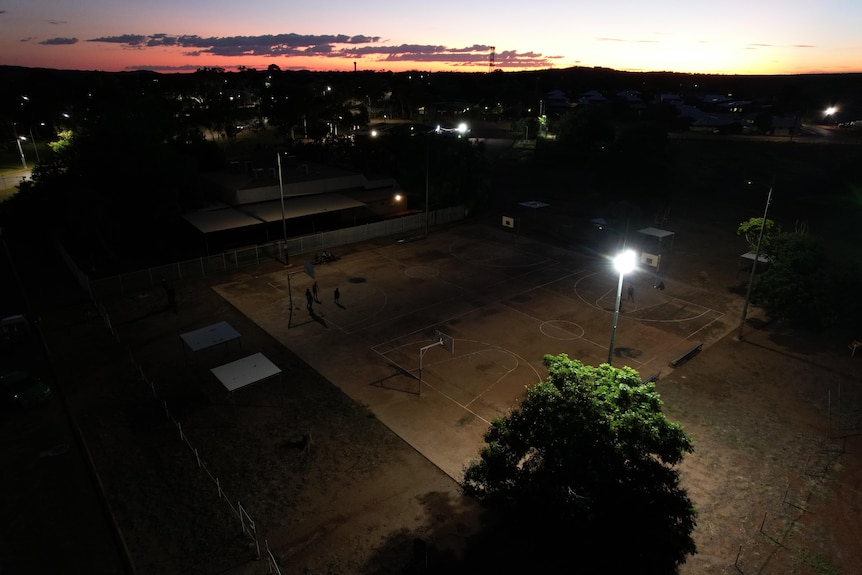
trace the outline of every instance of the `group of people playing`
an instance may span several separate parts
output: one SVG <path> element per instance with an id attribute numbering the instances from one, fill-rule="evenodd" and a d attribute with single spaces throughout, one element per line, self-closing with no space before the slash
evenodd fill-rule
<path id="1" fill-rule="evenodd" d="M 317 282 L 315 281 L 312 287 L 306 289 L 307 308 L 309 312 L 313 312 L 313 303 L 322 303 L 319 298 L 319 287 Z M 340 298 L 340 291 L 338 287 L 336 287 L 333 295 L 335 304 L 338 305 Z"/>

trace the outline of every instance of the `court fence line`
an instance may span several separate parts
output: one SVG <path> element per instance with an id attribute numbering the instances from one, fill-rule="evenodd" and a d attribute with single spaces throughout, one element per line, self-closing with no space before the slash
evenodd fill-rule
<path id="1" fill-rule="evenodd" d="M 268 261 L 288 259 L 307 254 L 319 253 L 337 247 L 390 236 L 404 236 L 424 233 L 426 213 L 417 213 L 398 218 L 304 236 L 275 241 L 265 244 L 233 249 L 221 253 L 120 274 L 102 278 L 92 278 L 83 273 L 66 251 L 60 246 L 61 255 L 86 292 L 95 300 L 150 289 L 157 286 L 163 279 L 172 285 L 186 279 L 195 279 L 256 265 Z M 467 209 L 463 206 L 457 206 L 427 212 L 428 226 L 448 224 L 465 219 Z"/>
<path id="2" fill-rule="evenodd" d="M 467 213 L 463 205 L 426 213 L 415 214 L 396 219 L 290 239 L 259 246 L 233 250 L 219 254 L 104 278 L 91 278 L 83 272 L 62 244 L 58 242 L 55 246 L 66 266 L 86 294 L 99 317 L 117 343 L 122 343 L 120 335 L 114 327 L 106 306 L 99 300 L 133 291 L 153 288 L 163 280 L 173 283 L 192 278 L 200 278 L 262 263 L 267 260 L 283 258 L 285 254 L 292 256 L 323 251 L 330 248 L 387 236 L 415 234 L 429 225 L 440 225 L 462 220 Z M 256 522 L 238 500 L 234 503 L 223 490 L 218 476 L 212 473 L 182 428 L 181 422 L 171 412 L 167 402 L 158 396 L 154 382 L 146 375 L 130 348 L 127 356 L 141 381 L 149 385 L 154 400 L 162 404 L 166 417 L 176 428 L 179 437 L 192 453 L 199 468 L 203 470 L 215 486 L 217 494 L 237 518 L 240 530 L 254 543 L 256 560 L 265 558 L 269 573 L 282 574 L 278 562 L 268 546 L 268 540 L 264 538 L 264 553 L 262 553 Z"/>

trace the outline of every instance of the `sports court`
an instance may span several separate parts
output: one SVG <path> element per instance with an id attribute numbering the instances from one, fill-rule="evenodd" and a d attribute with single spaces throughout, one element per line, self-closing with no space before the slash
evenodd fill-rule
<path id="1" fill-rule="evenodd" d="M 314 280 L 303 271 L 302 259 L 297 257 L 284 270 L 223 284 L 215 288 L 225 299 L 284 344 L 453 478 L 460 481 L 464 466 L 476 456 L 489 422 L 515 405 L 525 388 L 545 378 L 543 355 L 564 353 L 591 366 L 607 361 L 618 278 L 609 261 L 526 239 L 507 230 L 476 224 L 461 224 L 433 231 L 428 237 L 409 242 L 372 246 L 314 268 Z M 654 288 L 655 274 L 648 267 L 626 276 L 614 350 L 614 366 L 630 365 L 644 377 L 671 370 L 669 361 L 697 342 L 706 347 L 733 329 L 737 318 L 722 311 L 726 303 L 697 288 L 677 284 L 665 276 L 663 290 Z M 308 313 L 304 291 L 317 281 L 321 300 Z M 336 286 L 341 294 L 338 305 L 332 296 Z M 630 284 L 633 288 L 633 302 L 626 295 Z M 289 386 L 291 374 L 285 371 L 283 380 Z"/>

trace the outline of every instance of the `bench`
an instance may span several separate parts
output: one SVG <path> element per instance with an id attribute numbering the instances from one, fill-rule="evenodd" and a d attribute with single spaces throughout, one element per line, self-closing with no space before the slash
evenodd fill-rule
<path id="1" fill-rule="evenodd" d="M 680 364 L 686 361 L 698 353 L 702 348 L 703 344 L 702 342 L 693 346 L 669 362 L 672 367 L 676 367 Z"/>
<path id="2" fill-rule="evenodd" d="M 329 252 L 325 252 L 321 255 L 315 254 L 314 259 L 314 264 L 317 265 L 334 262 L 338 260 L 341 257 Z"/>
<path id="3" fill-rule="evenodd" d="M 659 371 L 654 373 L 643 379 L 642 378 L 641 384 L 644 384 L 658 381 L 661 372 Z"/>

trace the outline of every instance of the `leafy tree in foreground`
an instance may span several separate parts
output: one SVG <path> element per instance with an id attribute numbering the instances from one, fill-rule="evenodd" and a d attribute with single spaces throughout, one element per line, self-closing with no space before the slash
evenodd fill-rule
<path id="1" fill-rule="evenodd" d="M 517 545 L 499 546 L 512 556 L 509 565 L 517 564 L 516 554 L 530 548 L 530 562 L 541 561 L 542 572 L 587 572 L 600 567 L 604 573 L 673 573 L 697 549 L 691 536 L 697 514 L 685 491 L 680 487 L 678 471 L 672 467 L 694 448 L 679 424 L 670 422 L 661 411 L 662 402 L 652 383 L 642 384 L 636 371 L 604 364 L 594 368 L 564 355 L 544 357 L 549 373 L 547 380 L 529 389 L 521 405 L 504 418 L 495 419 L 486 435 L 480 458 L 465 469 L 464 490 L 501 515 L 506 532 L 517 539 Z"/>

